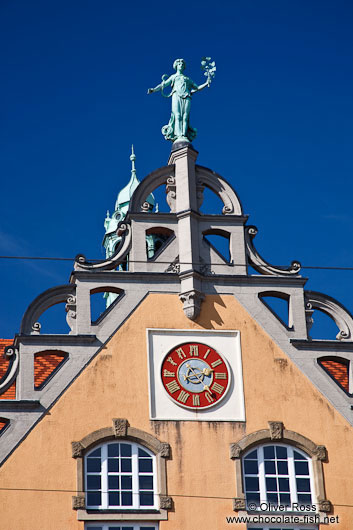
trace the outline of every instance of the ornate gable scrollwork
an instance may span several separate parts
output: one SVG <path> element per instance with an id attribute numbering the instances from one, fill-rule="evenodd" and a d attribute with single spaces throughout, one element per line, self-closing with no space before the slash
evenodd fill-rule
<path id="1" fill-rule="evenodd" d="M 6 373 L 0 381 L 0 393 L 7 389 L 11 384 L 16 376 L 19 364 L 19 356 L 17 348 L 12 345 L 5 347 L 5 355 L 9 360 L 9 365 Z"/>
<path id="2" fill-rule="evenodd" d="M 253 240 L 256 235 L 258 231 L 257 227 L 253 226 L 246 226 L 245 229 L 245 237 L 246 249 L 249 263 L 255 270 L 261 274 L 266 275 L 291 276 L 297 275 L 301 268 L 300 262 L 296 261 L 292 261 L 291 265 L 288 267 L 275 266 L 270 264 L 263 259 L 254 247 Z"/>
<path id="3" fill-rule="evenodd" d="M 239 199 L 232 187 L 227 183 L 225 179 L 213 171 L 205 167 L 196 165 L 196 171 L 198 190 L 202 195 L 198 196 L 198 198 L 201 202 L 200 207 L 202 203 L 201 198 L 203 201 L 203 188 L 206 187 L 212 190 L 215 194 L 219 196 L 224 205 L 222 212 L 225 215 L 243 215 L 242 207 Z"/>
<path id="4" fill-rule="evenodd" d="M 95 262 L 88 262 L 83 254 L 76 255 L 74 269 L 77 270 L 90 270 L 94 271 L 107 270 L 112 270 L 122 263 L 130 251 L 132 242 L 131 231 L 131 226 L 125 222 L 118 225 L 117 232 L 118 236 L 122 238 L 121 243 L 113 256 L 108 259 Z"/>
<path id="5" fill-rule="evenodd" d="M 314 291 L 305 291 L 306 313 L 308 317 L 307 320 L 308 333 L 314 321 L 312 314 L 315 309 L 322 311 L 334 320 L 339 329 L 339 333 L 337 334 L 336 339 L 342 341 L 347 341 L 352 340 L 353 334 L 353 317 L 344 306 L 330 296 Z"/>

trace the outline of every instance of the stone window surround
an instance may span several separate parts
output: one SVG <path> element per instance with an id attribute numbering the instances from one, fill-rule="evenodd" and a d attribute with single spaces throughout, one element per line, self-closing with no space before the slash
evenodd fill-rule
<path id="1" fill-rule="evenodd" d="M 330 501 L 326 499 L 325 494 L 323 467 L 323 462 L 327 460 L 327 452 L 325 447 L 321 445 L 317 445 L 309 439 L 298 433 L 285 429 L 282 422 L 269 421 L 269 428 L 257 431 L 246 436 L 236 443 L 230 444 L 230 458 L 235 461 L 236 473 L 236 491 L 237 497 L 233 499 L 233 511 L 246 510 L 246 499 L 243 484 L 243 475 L 242 458 L 247 451 L 260 445 L 270 442 L 276 442 L 276 441 L 296 447 L 306 453 L 312 459 L 313 476 L 319 512 L 324 512 L 328 513 L 332 511 L 332 505 Z"/>
<path id="2" fill-rule="evenodd" d="M 171 453 L 169 444 L 160 441 L 152 435 L 141 430 L 130 426 L 126 419 L 121 419 L 113 418 L 111 427 L 102 428 L 89 434 L 79 441 L 72 442 L 72 456 L 77 462 L 77 495 L 72 497 L 72 508 L 77 511 L 77 516 L 78 520 L 87 521 L 125 521 L 149 521 L 168 520 L 168 515 L 167 511 L 173 509 L 173 501 L 171 497 L 167 495 L 166 464 L 166 459 L 169 458 Z M 86 510 L 85 502 L 84 473 L 84 457 L 85 453 L 96 445 L 111 440 L 124 440 L 137 443 L 147 448 L 156 456 L 157 474 L 157 485 L 156 492 L 159 496 L 160 502 L 159 510 L 152 509 L 128 510 L 105 510 L 104 512 L 99 510 Z"/>

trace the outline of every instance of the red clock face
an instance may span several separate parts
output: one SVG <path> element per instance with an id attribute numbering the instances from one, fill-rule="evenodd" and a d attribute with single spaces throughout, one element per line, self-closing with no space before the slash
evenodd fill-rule
<path id="1" fill-rule="evenodd" d="M 162 382 L 165 389 L 171 399 L 181 406 L 192 409 L 204 409 L 215 405 L 224 397 L 228 389 L 230 381 L 230 373 L 226 362 L 220 354 L 214 349 L 204 344 L 196 342 L 184 343 L 172 349 L 165 357 L 162 364 L 161 371 Z"/>

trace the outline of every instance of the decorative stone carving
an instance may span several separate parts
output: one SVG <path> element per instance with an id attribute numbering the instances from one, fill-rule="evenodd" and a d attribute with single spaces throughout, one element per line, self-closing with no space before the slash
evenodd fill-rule
<path id="1" fill-rule="evenodd" d="M 79 442 L 75 441 L 71 443 L 72 449 L 72 456 L 73 458 L 77 458 L 82 457 L 84 448 L 82 444 Z"/>
<path id="2" fill-rule="evenodd" d="M 85 509 L 85 497 L 83 496 L 73 496 L 72 499 L 72 508 L 75 510 L 81 509 Z"/>
<path id="3" fill-rule="evenodd" d="M 313 453 L 319 461 L 326 461 L 327 459 L 327 451 L 325 446 L 321 445 L 317 445 Z"/>
<path id="4" fill-rule="evenodd" d="M 177 256 L 173 262 L 169 265 L 165 271 L 166 272 L 176 273 L 179 274 L 180 272 L 179 256 Z"/>
<path id="5" fill-rule="evenodd" d="M 172 176 L 167 179 L 166 188 L 166 200 L 168 205 L 169 205 L 171 214 L 176 212 L 176 186 L 175 177 Z"/>
<path id="6" fill-rule="evenodd" d="M 129 426 L 127 419 L 118 419 L 114 418 L 113 420 L 113 424 L 114 436 L 117 437 L 125 437 L 127 434 L 127 430 Z"/>
<path id="7" fill-rule="evenodd" d="M 271 440 L 279 440 L 283 438 L 283 431 L 284 427 L 282 422 L 278 422 L 270 421 L 268 423 L 270 431 L 270 434 Z"/>
<path id="8" fill-rule="evenodd" d="M 69 333 L 75 333 L 76 331 L 76 317 L 77 313 L 76 308 L 77 310 L 76 301 L 76 296 L 72 295 L 71 295 L 67 298 L 67 302 L 65 306 L 66 313 L 67 313 L 66 318 L 67 324 L 69 325 L 71 332 Z"/>
<path id="9" fill-rule="evenodd" d="M 319 501 L 319 510 L 320 512 L 324 512 L 328 513 L 332 511 L 332 505 L 330 501 L 326 499 Z"/>
<path id="10" fill-rule="evenodd" d="M 246 503 L 244 498 L 233 498 L 233 511 L 238 511 L 247 509 L 246 508 Z"/>
<path id="11" fill-rule="evenodd" d="M 253 243 L 254 238 L 258 232 L 257 227 L 253 226 L 246 226 L 245 229 L 245 236 L 246 248 L 249 262 L 252 267 L 258 272 L 264 275 L 292 276 L 298 274 L 301 268 L 301 264 L 297 261 L 293 261 L 289 267 L 285 267 L 275 266 L 270 264 L 264 260 L 256 250 Z"/>
<path id="12" fill-rule="evenodd" d="M 161 448 L 159 452 L 160 456 L 164 458 L 169 458 L 170 456 L 170 445 L 167 443 L 163 443 L 165 442 L 161 443 Z"/>
<path id="13" fill-rule="evenodd" d="M 149 212 L 151 208 L 150 204 L 146 201 L 141 205 L 141 211 L 144 212 Z"/>
<path id="14" fill-rule="evenodd" d="M 197 183 L 196 191 L 197 197 L 197 203 L 198 209 L 200 209 L 203 203 L 204 197 L 204 186 L 198 178 Z"/>
<path id="15" fill-rule="evenodd" d="M 191 320 L 195 320 L 197 317 L 199 315 L 202 301 L 204 298 L 204 294 L 196 290 L 192 290 L 179 295 L 180 300 L 183 302 L 183 310 L 186 316 Z"/>
<path id="16" fill-rule="evenodd" d="M 131 226 L 126 223 L 120 223 L 117 229 L 117 235 L 122 238 L 122 240 L 116 253 L 107 259 L 89 263 L 84 255 L 80 254 L 75 257 L 75 261 L 74 270 L 111 270 L 116 269 L 118 265 L 122 263 L 130 251 L 132 243 Z"/>
<path id="17" fill-rule="evenodd" d="M 309 302 L 308 301 L 305 305 L 305 312 L 306 324 L 308 337 L 309 339 L 309 334 L 311 329 L 314 322 L 313 316 L 314 310 L 311 303 Z"/>
<path id="18" fill-rule="evenodd" d="M 231 444 L 230 445 L 230 458 L 232 459 L 236 459 L 240 458 L 241 453 L 242 449 L 241 448 L 238 444 L 234 443 L 233 443 Z"/>
<path id="19" fill-rule="evenodd" d="M 16 376 L 19 364 L 19 356 L 18 349 L 13 346 L 14 345 L 10 345 L 6 347 L 4 352 L 5 356 L 9 359 L 9 367 L 4 379 L 2 381 L 0 385 L 0 393 L 8 388 L 8 387 L 12 382 Z"/>
<path id="20" fill-rule="evenodd" d="M 318 310 L 323 312 L 333 319 L 340 330 L 336 337 L 337 340 L 343 340 L 341 341 L 351 340 L 353 335 L 353 318 L 345 308 L 338 301 L 327 295 L 313 291 L 305 291 L 305 297 L 306 307 L 312 306 L 309 309 Z"/>
<path id="21" fill-rule="evenodd" d="M 205 263 L 202 257 L 200 257 L 200 270 L 201 274 L 208 275 L 214 274 L 214 272 L 211 268 L 209 264 Z"/>
<path id="22" fill-rule="evenodd" d="M 32 328 L 31 335 L 39 335 L 41 330 L 41 326 L 40 322 L 35 322 L 34 324 L 33 322 Z"/>
<path id="23" fill-rule="evenodd" d="M 171 497 L 169 496 L 160 496 L 160 509 L 171 510 L 173 506 L 173 501 Z"/>

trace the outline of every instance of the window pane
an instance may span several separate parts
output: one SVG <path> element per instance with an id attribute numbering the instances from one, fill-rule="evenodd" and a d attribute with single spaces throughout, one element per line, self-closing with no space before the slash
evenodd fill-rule
<path id="1" fill-rule="evenodd" d="M 263 463 L 265 463 L 265 473 L 268 474 L 276 474 L 275 461 L 273 460 L 267 460 Z"/>
<path id="2" fill-rule="evenodd" d="M 288 492 L 290 491 L 289 486 L 289 479 L 285 478 L 280 478 L 278 479 L 279 487 L 279 491 L 284 492 Z"/>
<path id="3" fill-rule="evenodd" d="M 126 475 L 128 476 L 121 476 L 121 489 L 126 490 L 126 489 L 131 490 L 132 488 L 132 476 Z"/>
<path id="4" fill-rule="evenodd" d="M 108 472 L 119 472 L 119 459 L 108 458 Z"/>
<path id="5" fill-rule="evenodd" d="M 258 505 L 260 502 L 260 497 L 259 493 L 251 492 L 247 492 L 246 497 L 246 499 L 248 503 L 253 502 Z"/>
<path id="6" fill-rule="evenodd" d="M 266 487 L 267 491 L 277 491 L 277 482 L 275 478 L 266 478 Z"/>
<path id="7" fill-rule="evenodd" d="M 250 459 L 257 459 L 257 450 L 255 450 L 253 451 L 246 456 L 245 460 Z"/>
<path id="8" fill-rule="evenodd" d="M 277 468 L 278 474 L 283 475 L 288 475 L 288 468 L 287 461 L 277 461 Z"/>
<path id="9" fill-rule="evenodd" d="M 289 506 L 291 504 L 290 499 L 290 494 L 285 494 L 281 493 L 280 496 L 280 503 L 283 505 Z"/>
<path id="10" fill-rule="evenodd" d="M 87 506 L 100 506 L 101 504 L 101 493 L 99 492 L 87 492 Z"/>
<path id="11" fill-rule="evenodd" d="M 90 472 L 100 472 L 101 470 L 101 459 L 95 458 L 88 458 L 87 461 L 87 471 Z"/>
<path id="12" fill-rule="evenodd" d="M 278 498 L 277 494 L 272 493 L 268 493 L 267 498 L 268 502 L 272 504 L 277 505 L 278 503 Z"/>
<path id="13" fill-rule="evenodd" d="M 131 472 L 132 469 L 131 464 L 131 459 L 127 458 L 122 458 L 121 461 L 121 471 L 124 472 Z"/>
<path id="14" fill-rule="evenodd" d="M 131 451 L 131 445 L 129 444 L 120 444 L 121 457 L 122 456 L 128 457 L 132 455 Z"/>
<path id="15" fill-rule="evenodd" d="M 309 475 L 309 469 L 308 462 L 304 461 L 300 461 L 300 462 L 295 461 L 295 471 L 296 475 Z"/>
<path id="16" fill-rule="evenodd" d="M 110 491 L 108 495 L 109 497 L 109 506 L 119 506 L 120 504 L 119 497 L 119 493 L 111 492 Z"/>
<path id="17" fill-rule="evenodd" d="M 103 527 L 101 526 L 90 526 L 89 525 L 88 530 L 102 530 Z"/>
<path id="18" fill-rule="evenodd" d="M 153 490 L 153 476 L 140 476 L 139 479 L 139 489 L 142 490 Z"/>
<path id="19" fill-rule="evenodd" d="M 293 451 L 295 460 L 307 460 L 307 458 L 296 451 Z"/>
<path id="20" fill-rule="evenodd" d="M 153 494 L 151 493 L 140 493 L 140 505 L 143 506 L 153 506 L 154 502 L 153 501 Z"/>
<path id="21" fill-rule="evenodd" d="M 121 493 L 121 497 L 122 501 L 121 502 L 122 506 L 131 506 L 132 504 L 132 492 L 128 492 L 124 491 Z"/>
<path id="22" fill-rule="evenodd" d="M 278 459 L 287 459 L 287 449 L 286 447 L 276 446 L 276 455 Z"/>
<path id="23" fill-rule="evenodd" d="M 88 454 L 90 455 L 87 456 L 92 457 L 101 457 L 101 448 L 99 448 L 95 450 Z"/>
<path id="24" fill-rule="evenodd" d="M 310 479 L 298 478 L 296 479 L 297 485 L 297 491 L 300 492 L 310 492 Z"/>
<path id="25" fill-rule="evenodd" d="M 117 443 L 113 443 L 115 444 L 109 444 L 108 447 L 108 456 L 111 457 L 118 457 L 119 455 L 119 444 Z"/>
<path id="26" fill-rule="evenodd" d="M 265 447 L 264 448 L 264 455 L 265 459 L 274 459 L 274 447 L 272 446 L 267 446 Z"/>
<path id="27" fill-rule="evenodd" d="M 150 455 L 145 451 L 140 448 L 138 450 L 138 456 L 141 457 L 150 457 Z"/>
<path id="28" fill-rule="evenodd" d="M 245 483 L 246 491 L 259 491 L 259 481 L 258 477 L 245 477 Z"/>
<path id="29" fill-rule="evenodd" d="M 244 465 L 244 469 L 246 474 L 258 474 L 258 462 L 253 460 L 245 460 Z"/>
<path id="30" fill-rule="evenodd" d="M 301 504 L 311 504 L 312 501 L 311 496 L 310 494 L 298 494 L 298 503 Z"/>
<path id="31" fill-rule="evenodd" d="M 152 460 L 151 458 L 149 459 L 139 459 L 139 472 L 152 472 Z"/>
<path id="32" fill-rule="evenodd" d="M 113 489 L 118 490 L 119 488 L 119 476 L 108 476 L 108 486 L 109 490 Z"/>
<path id="33" fill-rule="evenodd" d="M 87 489 L 91 490 L 93 489 L 98 490 L 96 489 L 101 489 L 101 476 L 99 475 L 88 475 L 87 478 Z"/>

